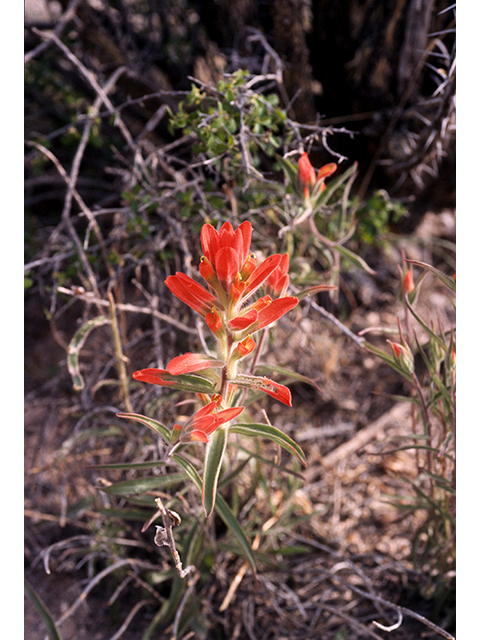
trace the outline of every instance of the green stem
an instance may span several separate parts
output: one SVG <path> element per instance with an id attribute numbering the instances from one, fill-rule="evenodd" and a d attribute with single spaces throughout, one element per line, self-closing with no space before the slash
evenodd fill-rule
<path id="1" fill-rule="evenodd" d="M 128 381 L 125 363 L 125 359 L 122 348 L 119 329 L 116 316 L 115 304 L 112 292 L 109 289 L 108 296 L 110 304 L 111 324 L 118 371 L 122 393 L 126 409 L 129 414 L 133 411 L 129 396 L 128 385 Z"/>
<path id="2" fill-rule="evenodd" d="M 428 413 L 428 411 L 419 380 L 414 371 L 411 373 L 414 383 L 420 402 L 422 410 L 424 426 L 424 432 L 427 437 L 427 441 L 430 446 L 432 446 L 432 432 L 430 420 Z M 429 472 L 432 473 L 433 469 L 432 455 L 432 451 L 428 451 L 427 456 L 427 467 Z"/>

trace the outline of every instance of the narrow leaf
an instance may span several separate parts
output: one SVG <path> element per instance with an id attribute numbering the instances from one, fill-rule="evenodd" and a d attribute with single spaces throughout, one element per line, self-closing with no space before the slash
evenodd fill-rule
<path id="1" fill-rule="evenodd" d="M 159 422 L 155 420 L 139 414 L 125 413 L 120 413 L 116 416 L 118 417 L 132 420 L 143 424 L 151 429 L 165 440 L 168 445 L 171 441 L 171 433 L 169 429 Z"/>
<path id="2" fill-rule="evenodd" d="M 438 277 L 451 291 L 456 292 L 456 283 L 454 279 L 448 276 L 441 271 L 432 266 L 427 263 L 420 261 L 407 259 L 406 262 L 413 264 L 426 269 L 430 271 Z"/>
<path id="3" fill-rule="evenodd" d="M 152 469 L 167 465 L 165 461 L 159 460 L 155 461 L 142 462 L 134 463 L 110 463 L 94 465 L 89 465 L 88 468 L 95 469 L 127 470 L 138 469 Z"/>
<path id="4" fill-rule="evenodd" d="M 439 345 L 441 349 L 445 351 L 447 350 L 447 346 L 445 342 L 429 327 L 415 311 L 412 306 L 407 297 L 405 297 L 405 303 L 409 310 L 415 318 L 433 340 Z"/>
<path id="5" fill-rule="evenodd" d="M 273 372 L 284 377 L 289 381 L 295 381 L 302 382 L 309 385 L 313 387 L 320 393 L 322 393 L 320 388 L 313 379 L 301 374 L 294 371 L 286 367 L 282 367 L 277 365 L 272 365 L 262 364 L 257 367 L 257 371 L 260 373 L 269 372 L 267 373 Z"/>
<path id="6" fill-rule="evenodd" d="M 200 476 L 195 468 L 189 461 L 182 457 L 177 454 L 172 454 L 171 457 L 185 472 L 190 479 L 195 485 L 201 494 L 202 491 L 202 481 Z"/>
<path id="7" fill-rule="evenodd" d="M 372 275 L 376 275 L 376 271 L 371 268 L 366 262 L 365 260 L 356 254 L 354 252 L 339 244 L 335 244 L 331 246 L 331 250 L 335 250 L 343 256 L 364 270 L 368 273 Z"/>
<path id="8" fill-rule="evenodd" d="M 230 508 L 221 495 L 219 493 L 216 497 L 215 506 L 216 511 L 235 536 L 251 565 L 253 572 L 256 573 L 256 565 L 251 546 L 246 537 L 242 529 Z M 196 486 L 199 491 L 202 492 L 202 481 L 199 474 L 190 462 L 177 454 L 172 454 L 172 459 L 181 467 Z"/>
<path id="9" fill-rule="evenodd" d="M 206 518 L 210 515 L 215 505 L 215 501 L 219 474 L 220 474 L 222 461 L 226 446 L 227 438 L 227 430 L 223 427 L 219 427 L 212 435 L 210 440 L 207 445 L 206 449 L 204 467 L 204 475 L 202 500 Z"/>
<path id="10" fill-rule="evenodd" d="M 304 298 L 317 293 L 321 291 L 330 290 L 335 290 L 339 288 L 335 285 L 320 284 L 320 285 L 313 286 L 299 292 L 295 292 L 295 296 L 300 300 L 304 299 Z"/>
<path id="11" fill-rule="evenodd" d="M 102 487 L 102 491 L 108 494 L 119 495 L 142 494 L 154 490 L 164 489 L 175 485 L 186 479 L 184 473 L 173 473 L 164 476 L 140 478 L 121 482 L 107 487 Z"/>
<path id="12" fill-rule="evenodd" d="M 42 599 L 40 597 L 25 578 L 24 583 L 25 591 L 30 600 L 46 626 L 50 640 L 61 640 L 61 636 L 52 616 Z"/>
<path id="13" fill-rule="evenodd" d="M 217 496 L 215 507 L 216 511 L 228 528 L 232 531 L 245 554 L 251 566 L 253 573 L 256 574 L 256 564 L 252 549 L 242 529 L 230 507 L 219 493 Z"/>
<path id="14" fill-rule="evenodd" d="M 229 428 L 230 432 L 249 437 L 262 437 L 267 438 L 275 442 L 297 457 L 306 467 L 307 464 L 304 452 L 298 444 L 288 436 L 278 429 L 270 425 L 257 423 L 249 424 L 244 423 L 239 424 L 237 423 Z"/>
<path id="15" fill-rule="evenodd" d="M 68 370 L 72 378 L 74 390 L 78 391 L 84 389 L 84 381 L 79 368 L 79 353 L 83 346 L 88 336 L 93 329 L 104 324 L 110 324 L 111 320 L 104 316 L 98 316 L 84 324 L 74 335 L 68 347 L 67 354 L 67 364 Z"/>
<path id="16" fill-rule="evenodd" d="M 214 383 L 206 377 L 194 374 L 189 374 L 171 375 L 166 371 L 155 369 L 147 369 L 133 373 L 134 379 L 149 383 L 195 393 L 205 393 L 209 394 L 213 393 Z"/>

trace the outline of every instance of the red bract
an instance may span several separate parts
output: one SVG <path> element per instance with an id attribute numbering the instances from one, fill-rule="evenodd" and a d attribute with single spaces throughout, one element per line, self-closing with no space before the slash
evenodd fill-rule
<path id="1" fill-rule="evenodd" d="M 173 276 L 169 276 L 165 281 L 166 286 L 170 289 L 172 293 L 204 317 L 210 312 L 213 306 L 220 308 L 222 307 L 220 301 L 203 287 L 188 276 L 182 272 L 178 272 Z"/>
<path id="2" fill-rule="evenodd" d="M 249 333 L 255 332 L 273 323 L 297 305 L 299 301 L 297 297 L 286 297 L 273 300 L 269 296 L 265 296 L 256 302 L 265 302 L 260 306 L 249 311 L 243 315 L 235 318 L 230 321 L 230 327 L 235 330 L 243 331 L 248 330 Z"/>
<path id="3" fill-rule="evenodd" d="M 220 376 L 213 368 L 203 369 L 202 376 L 185 373 L 175 375 L 166 370 L 154 368 L 147 368 L 133 373 L 133 378 L 139 381 L 180 390 L 190 391 L 195 393 L 206 394 L 216 393 L 215 392 L 220 383 Z M 202 369 L 196 368 L 196 372 Z"/>
<path id="4" fill-rule="evenodd" d="M 245 282 L 246 286 L 243 296 L 243 300 L 254 294 L 258 289 L 278 266 L 282 258 L 281 254 L 275 254 L 268 257 L 257 267 L 254 270 Z"/>
<path id="5" fill-rule="evenodd" d="M 233 252 L 230 256 L 230 260 L 238 265 L 236 271 L 237 273 L 246 260 L 249 252 L 252 233 L 252 226 L 249 221 L 245 221 L 234 231 L 230 222 L 225 222 L 218 233 L 211 224 L 204 224 L 201 231 L 201 241 L 203 250 L 206 257 L 214 268 L 218 270 L 224 254 L 217 255 L 221 249 L 230 248 Z"/>
<path id="6" fill-rule="evenodd" d="M 316 182 L 318 183 L 331 175 L 336 171 L 337 167 L 337 163 L 328 163 L 320 168 L 317 175 Z M 322 184 L 322 191 L 326 188 L 324 184 Z"/>
<path id="7" fill-rule="evenodd" d="M 259 312 L 258 317 L 254 324 L 254 330 L 256 331 L 274 322 L 296 306 L 299 303 L 298 298 L 294 297 L 282 297 L 274 300 L 267 306 Z"/>
<path id="8" fill-rule="evenodd" d="M 409 347 L 387 340 L 391 347 L 395 361 L 400 365 L 402 369 L 403 369 L 410 374 L 414 372 L 414 362 L 413 355 Z"/>
<path id="9" fill-rule="evenodd" d="M 251 326 L 258 318 L 258 311 L 255 309 L 251 309 L 242 315 L 234 318 L 230 321 L 229 325 L 231 329 L 236 330 L 243 330 Z"/>
<path id="10" fill-rule="evenodd" d="M 251 353 L 255 349 L 256 345 L 251 335 L 248 335 L 246 338 L 239 342 L 237 344 L 234 350 L 232 357 L 236 359 L 240 359 L 245 357 Z"/>
<path id="11" fill-rule="evenodd" d="M 298 163 L 297 185 L 299 189 L 303 194 L 305 200 L 309 198 L 312 193 L 320 193 L 326 189 L 324 182 L 325 178 L 331 175 L 336 171 L 337 167 L 336 163 L 330 163 L 321 167 L 317 175 L 310 161 L 306 152 L 304 152 L 300 157 Z"/>
<path id="12" fill-rule="evenodd" d="M 303 188 L 304 197 L 307 198 L 309 194 L 309 189 L 315 182 L 316 175 L 313 167 L 306 152 L 304 152 L 300 157 L 298 163 L 298 181 L 301 188 Z"/>
<path id="13" fill-rule="evenodd" d="M 143 370 L 135 371 L 132 377 L 136 380 L 152 384 L 156 384 L 162 386 L 172 386 L 171 380 L 169 379 L 170 375 L 166 370 L 154 368 L 148 368 Z"/>
<path id="14" fill-rule="evenodd" d="M 191 353 L 187 353 L 174 358 L 168 363 L 167 368 L 168 373 L 172 375 L 176 375 L 195 372 L 212 368 L 220 368 L 226 364 L 222 361 L 215 358 L 211 358 L 203 354 Z"/>
<path id="15" fill-rule="evenodd" d="M 206 314 L 205 321 L 208 326 L 212 332 L 215 337 L 220 338 L 224 336 L 224 331 L 223 322 L 221 317 L 215 307 L 213 307 L 210 313 Z"/>
<path id="16" fill-rule="evenodd" d="M 217 428 L 233 419 L 242 413 L 244 406 L 232 407 L 216 412 L 214 411 L 218 406 L 218 402 L 213 401 L 198 411 L 187 424 L 184 429 L 184 435 L 181 435 L 180 439 L 182 442 L 195 441 L 208 442 L 210 436 Z"/>
<path id="17" fill-rule="evenodd" d="M 289 285 L 289 254 L 283 254 L 279 263 L 267 278 L 265 286 L 267 292 L 274 297 L 283 297 L 285 294 Z"/>
<path id="18" fill-rule="evenodd" d="M 262 383 L 261 390 L 269 395 L 290 407 L 292 406 L 291 392 L 285 385 L 278 384 L 267 378 L 261 378 Z"/>
<path id="19" fill-rule="evenodd" d="M 411 269 L 407 269 L 407 270 L 404 276 L 402 286 L 402 291 L 403 295 L 406 295 L 414 291 L 415 287 L 413 278 L 413 274 Z"/>

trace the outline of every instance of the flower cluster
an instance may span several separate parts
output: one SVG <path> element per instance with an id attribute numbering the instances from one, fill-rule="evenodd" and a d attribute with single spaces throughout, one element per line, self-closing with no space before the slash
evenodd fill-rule
<path id="1" fill-rule="evenodd" d="M 211 224 L 205 224 L 201 231 L 202 257 L 198 269 L 205 282 L 206 288 L 181 271 L 168 277 L 165 283 L 172 293 L 202 316 L 217 341 L 217 355 L 213 357 L 198 353 L 187 353 L 176 357 L 167 364 L 166 369 L 149 368 L 133 373 L 134 379 L 145 382 L 198 393 L 205 406 L 182 428 L 177 424 L 174 428 L 175 440 L 186 442 L 193 440 L 207 442 L 215 430 L 241 413 L 244 407 L 233 407 L 235 392 L 238 387 L 260 390 L 291 407 L 291 395 L 288 388 L 267 378 L 239 373 L 237 367 L 239 361 L 254 351 L 256 345 L 253 335 L 277 320 L 298 304 L 298 298 L 285 295 L 289 284 L 288 268 L 289 264 L 288 255 L 274 254 L 259 263 L 250 251 L 252 227 L 249 221 L 245 221 L 235 231 L 230 222 L 225 222 L 218 232 Z M 258 295 L 261 287 L 263 295 Z"/>

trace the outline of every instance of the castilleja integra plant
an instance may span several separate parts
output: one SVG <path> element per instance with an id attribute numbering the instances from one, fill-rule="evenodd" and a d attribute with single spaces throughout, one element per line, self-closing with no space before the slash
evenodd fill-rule
<path id="1" fill-rule="evenodd" d="M 246 436 L 270 438 L 295 455 L 305 464 L 305 457 L 300 447 L 288 436 L 270 424 L 240 423 L 235 420 L 246 410 L 239 402 L 243 390 L 261 391 L 290 407 L 292 403 L 290 389 L 266 377 L 245 373 L 242 369 L 242 361 L 255 351 L 257 344 L 254 335 L 271 325 L 297 305 L 304 292 L 296 297 L 287 295 L 289 284 L 289 254 L 274 254 L 259 263 L 251 251 L 252 225 L 246 220 L 235 230 L 230 222 L 225 222 L 218 231 L 210 224 L 203 225 L 201 232 L 202 257 L 198 268 L 205 286 L 180 271 L 164 280 L 169 290 L 201 316 L 216 340 L 216 352 L 214 356 L 201 353 L 187 353 L 177 356 L 167 364 L 166 369 L 149 368 L 137 371 L 132 375 L 135 380 L 196 394 L 202 406 L 184 425 L 175 424 L 171 430 L 155 420 L 136 414 L 119 414 L 123 417 L 138 421 L 156 431 L 166 442 L 166 457 L 176 462 L 191 475 L 195 473 L 180 453 L 192 441 L 206 445 L 201 487 L 205 514 L 209 516 L 214 507 L 218 480 L 229 434 L 234 433 Z M 306 176 L 306 164 L 301 158 L 299 164 L 299 179 L 306 189 L 318 184 L 315 175 Z M 308 293 L 326 288 L 321 285 L 310 289 Z M 200 476 L 195 475 L 197 486 Z"/>

